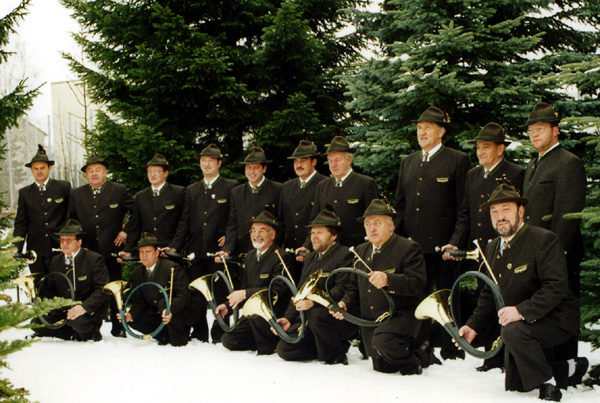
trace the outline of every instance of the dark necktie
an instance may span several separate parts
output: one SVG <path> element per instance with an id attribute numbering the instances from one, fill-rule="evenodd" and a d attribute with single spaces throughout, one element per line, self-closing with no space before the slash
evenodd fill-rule
<path id="1" fill-rule="evenodd" d="M 423 157 L 423 162 L 428 162 L 429 154 L 428 152 L 424 152 Z"/>
<path id="2" fill-rule="evenodd" d="M 335 186 L 339 188 L 343 187 L 342 186 L 343 181 L 341 179 L 337 179 L 336 182 Z"/>
<path id="3" fill-rule="evenodd" d="M 159 195 L 159 191 L 158 189 L 154 189 L 153 192 L 154 197 L 160 196 Z"/>
<path id="4" fill-rule="evenodd" d="M 40 192 L 44 192 L 45 190 L 45 185 L 43 184 L 39 185 L 38 185 Z"/>
<path id="5" fill-rule="evenodd" d="M 306 183 L 305 181 L 301 181 L 300 188 L 303 189 L 306 187 Z"/>

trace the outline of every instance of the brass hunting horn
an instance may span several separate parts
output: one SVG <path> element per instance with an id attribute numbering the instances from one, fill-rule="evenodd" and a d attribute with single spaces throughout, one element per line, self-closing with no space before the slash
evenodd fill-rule
<path id="1" fill-rule="evenodd" d="M 460 292 L 460 282 L 467 277 L 476 277 L 483 281 L 489 288 L 495 300 L 497 311 L 506 305 L 505 304 L 498 283 L 484 254 L 477 240 L 473 240 L 476 246 L 477 255 L 481 257 L 490 275 L 490 277 L 478 271 L 468 271 L 459 276 L 452 286 L 452 290 L 444 289 L 434 292 L 423 300 L 418 306 L 415 311 L 415 318 L 422 320 L 432 318 L 441 325 L 460 346 L 467 353 L 477 358 L 488 359 L 496 355 L 501 349 L 503 342 L 500 337 L 495 341 L 491 350 L 484 352 L 472 346 L 464 337 L 460 336 L 458 332 L 459 328 L 454 319 L 455 315 L 454 298 L 455 293 Z"/>
<path id="2" fill-rule="evenodd" d="M 248 298 L 244 305 L 243 311 L 245 316 L 250 318 L 259 316 L 266 320 L 276 331 L 281 339 L 288 343 L 293 344 L 297 343 L 303 338 L 306 326 L 306 319 L 303 311 L 299 311 L 301 321 L 301 325 L 298 331 L 298 336 L 294 337 L 289 336 L 277 321 L 274 311 L 274 303 L 277 299 L 277 295 L 273 290 L 273 285 L 278 281 L 282 282 L 292 291 L 293 295 L 297 295 L 298 291 L 290 272 L 280 254 L 278 248 L 273 252 L 277 255 L 283 267 L 282 274 L 286 273 L 289 279 L 281 275 L 274 276 L 267 289 L 260 290 Z"/>
<path id="3" fill-rule="evenodd" d="M 215 273 L 202 276 L 193 281 L 189 285 L 189 289 L 195 289 L 203 294 L 220 327 L 227 332 L 231 332 L 235 327 L 239 319 L 239 308 L 235 308 L 232 315 L 233 323 L 231 324 L 226 323 L 224 319 L 220 314 L 216 312 L 217 304 L 215 300 L 214 291 L 215 283 L 221 279 L 223 280 L 227 289 L 229 294 L 234 291 L 233 284 L 228 267 L 227 261 L 232 259 L 228 256 L 220 256 L 221 259 L 224 265 L 224 271 L 216 271 Z M 218 256 L 214 253 L 207 252 L 207 257 L 213 257 Z"/>

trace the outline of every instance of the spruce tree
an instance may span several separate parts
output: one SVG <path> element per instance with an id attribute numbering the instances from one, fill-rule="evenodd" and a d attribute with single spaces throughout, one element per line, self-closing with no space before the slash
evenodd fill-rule
<path id="1" fill-rule="evenodd" d="M 351 111 L 360 115 L 362 121 L 355 130 L 355 138 L 369 145 L 358 152 L 358 163 L 375 177 L 383 188 L 393 190 L 395 175 L 401 156 L 417 149 L 415 127 L 411 124 L 428 106 L 437 105 L 447 110 L 452 118 L 453 126 L 444 140 L 445 144 L 467 150 L 472 147 L 465 140 L 474 138 L 482 126 L 493 120 L 507 127 L 510 138 L 529 144 L 521 126 L 534 104 L 542 100 L 555 104 L 562 116 L 569 116 L 574 112 L 567 93 L 555 91 L 563 84 L 557 79 L 541 79 L 557 72 L 560 64 L 582 61 L 595 52 L 599 31 L 580 31 L 571 27 L 569 22 L 582 22 L 598 28 L 598 1 L 567 2 L 507 0 L 474 1 L 417 0 L 413 1 L 384 1 L 381 13 L 359 13 L 360 30 L 380 46 L 379 57 L 371 59 L 358 67 L 356 73 L 345 78 L 353 99 L 349 106 Z M 528 155 L 520 150 L 517 157 L 526 161 Z"/>
<path id="2" fill-rule="evenodd" d="M 62 0 L 81 25 L 82 31 L 75 36 L 85 55 L 84 62 L 67 55 L 72 67 L 88 86 L 94 101 L 106 109 L 98 118 L 96 128 L 88 134 L 88 151 L 100 153 L 107 158 L 116 179 L 128 184 L 134 191 L 147 185 L 143 167 L 156 151 L 161 151 L 176 166 L 170 177 L 173 182 L 187 185 L 198 171 L 194 153 L 211 141 L 218 141 L 228 156 L 229 164 L 244 157 L 244 140 L 256 140 L 263 145 L 275 167 L 290 165 L 285 159 L 291 144 L 296 144 L 305 132 L 324 139 L 338 122 L 345 119 L 343 88 L 334 78 L 355 55 L 360 45 L 357 35 L 336 36 L 350 17 L 343 9 L 358 4 L 358 0 L 296 1 L 269 0 L 184 2 L 176 0 L 144 0 L 133 2 L 110 0 Z M 287 179 L 287 174 L 276 169 L 269 173 L 279 179 Z"/>

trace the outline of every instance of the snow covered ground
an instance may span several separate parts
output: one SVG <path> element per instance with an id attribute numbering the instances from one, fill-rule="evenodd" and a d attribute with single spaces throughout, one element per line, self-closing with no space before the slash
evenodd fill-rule
<path id="1" fill-rule="evenodd" d="M 495 403 L 537 401 L 537 391 L 522 393 L 504 391 L 504 376 L 498 369 L 482 374 L 474 370 L 482 361 L 469 356 L 463 361 L 451 361 L 425 369 L 422 375 L 404 377 L 398 374 L 384 374 L 373 372 L 370 361 L 362 360 L 357 349 L 351 347 L 348 366 L 330 366 L 315 362 L 296 363 L 283 361 L 277 355 L 259 356 L 252 352 L 230 352 L 222 346 L 194 341 L 184 347 L 158 346 L 155 340 L 119 339 L 110 336 L 110 323 L 102 327 L 103 340 L 99 342 L 68 342 L 51 339 L 43 339 L 33 345 L 8 357 L 9 369 L 2 369 L 0 376 L 8 378 L 16 387 L 24 387 L 30 391 L 30 400 L 43 403 L 144 402 L 213 401 L 288 402 L 392 402 L 396 401 L 449 403 L 454 402 L 478 402 Z M 600 388 L 593 389 L 581 386 L 564 391 L 562 402 L 573 403 L 600 402 Z M 600 363 L 600 351 L 591 352 L 588 344 L 580 343 L 580 354 L 589 358 L 591 365 Z M 0 334 L 1 339 L 23 338 L 32 331 L 12 329 Z"/>

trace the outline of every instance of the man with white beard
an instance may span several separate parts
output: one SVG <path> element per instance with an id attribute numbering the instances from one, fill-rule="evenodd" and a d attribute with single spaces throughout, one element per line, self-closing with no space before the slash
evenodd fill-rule
<path id="1" fill-rule="evenodd" d="M 283 258 L 287 267 L 291 267 L 293 261 L 283 249 L 274 243 L 279 227 L 274 215 L 266 209 L 254 219 L 247 222 L 251 223 L 250 236 L 253 248 L 247 253 L 244 270 L 240 271 L 242 289 L 233 291 L 227 298 L 228 302 L 217 307 L 218 314 L 225 316 L 229 310 L 242 307 L 246 300 L 257 292 L 266 289 L 274 276 L 283 274 L 283 268 L 280 260 L 276 252 Z M 221 339 L 224 346 L 230 350 L 257 350 L 259 356 L 274 354 L 279 338 L 270 331 L 270 326 L 263 318 L 252 318 L 242 317 L 232 332 L 224 334 Z M 278 295 L 278 301 L 283 302 L 275 305 L 275 313 L 277 317 L 282 316 L 287 306 L 288 297 L 284 283 L 278 282 L 274 288 Z"/>

